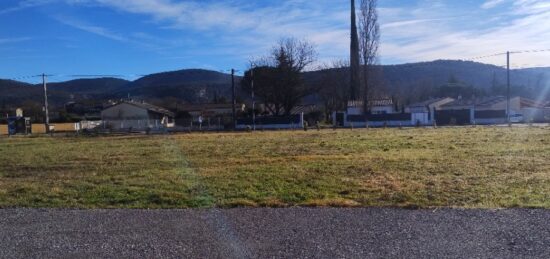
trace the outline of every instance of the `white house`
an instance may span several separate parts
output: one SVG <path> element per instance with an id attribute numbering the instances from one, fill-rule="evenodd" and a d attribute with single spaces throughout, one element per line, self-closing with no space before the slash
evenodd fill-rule
<path id="1" fill-rule="evenodd" d="M 104 109 L 101 113 L 101 117 L 103 122 L 103 128 L 115 130 L 136 130 L 140 131 L 149 129 L 156 130 L 174 127 L 174 114 L 166 109 L 142 102 L 132 101 L 122 101 Z"/>
<path id="2" fill-rule="evenodd" d="M 187 112 L 195 121 L 199 116 L 205 118 L 223 116 L 231 116 L 233 107 L 231 103 L 220 104 L 210 103 L 204 104 L 188 104 L 178 107 L 178 111 L 183 112 Z M 238 104 L 235 106 L 236 112 L 241 112 L 245 111 L 245 104 Z"/>
<path id="3" fill-rule="evenodd" d="M 431 125 L 435 120 L 435 111 L 443 105 L 447 104 L 454 101 L 454 98 L 444 97 L 442 98 L 438 98 L 432 99 L 425 101 L 408 105 L 405 110 L 406 113 L 411 113 L 411 124 L 416 125 Z"/>
<path id="4" fill-rule="evenodd" d="M 396 112 L 393 101 L 390 99 L 376 99 L 372 100 L 369 100 L 368 105 L 371 114 L 391 114 Z M 360 115 L 364 114 L 364 101 L 349 101 L 347 108 L 347 115 Z"/>
<path id="5" fill-rule="evenodd" d="M 454 112 L 455 114 L 459 111 L 463 113 L 464 116 L 456 116 L 463 118 L 464 122 L 474 124 L 493 124 L 506 123 L 509 115 L 511 122 L 520 122 L 541 121 L 545 121 L 544 110 L 544 105 L 529 99 L 517 96 L 510 98 L 509 114 L 507 114 L 508 104 L 507 98 L 504 96 L 496 96 L 492 97 L 486 97 L 474 99 L 459 99 L 449 103 L 445 104 L 440 107 L 441 112 L 435 114 L 441 114 L 439 116 L 446 112 Z"/>
<path id="6" fill-rule="evenodd" d="M 522 116 L 524 122 L 550 122 L 550 107 L 546 107 L 546 105 L 541 102 L 536 101 L 524 98 L 521 98 L 520 103 L 520 108 Z"/>
<path id="7" fill-rule="evenodd" d="M 364 127 L 368 125 L 373 127 L 388 126 L 407 126 L 411 124 L 410 114 L 403 113 L 399 112 L 395 109 L 393 101 L 390 99 L 376 99 L 368 101 L 369 113 L 364 112 L 364 101 L 349 101 L 346 112 L 333 112 L 333 121 L 334 125 L 348 127 Z"/>

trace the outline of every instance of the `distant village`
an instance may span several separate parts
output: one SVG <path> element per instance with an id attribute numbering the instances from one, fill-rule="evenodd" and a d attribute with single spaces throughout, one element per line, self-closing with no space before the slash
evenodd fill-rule
<path id="1" fill-rule="evenodd" d="M 304 83 L 305 68 L 315 62 L 316 54 L 314 45 L 305 40 L 292 38 L 282 39 L 265 58 L 253 62 L 242 78 L 239 89 L 251 97 L 237 99 L 233 69 L 231 74 L 232 96 L 230 101 L 213 100 L 179 103 L 177 96 L 160 103 L 148 103 L 140 98 L 148 95 L 114 100 L 105 100 L 72 101 L 65 103 L 63 109 L 48 111 L 48 94 L 44 83 L 44 106 L 34 105 L 34 117 L 26 116 L 23 108 L 5 116 L 0 124 L 0 133 L 5 135 L 65 132 L 116 133 L 132 133 L 136 132 L 155 133 L 220 130 L 307 129 L 311 127 L 351 128 L 356 127 L 406 127 L 448 125 L 484 125 L 522 123 L 550 123 L 550 104 L 544 95 L 538 101 L 511 94 L 510 88 L 510 70 L 508 66 L 508 87 L 505 95 L 476 95 L 473 86 L 469 86 L 471 92 L 467 96 L 448 91 L 433 98 L 426 95 L 420 97 L 409 90 L 400 100 L 384 89 L 380 66 L 376 62 L 380 34 L 375 10 L 376 6 L 361 5 L 362 10 L 359 24 L 372 24 L 375 29 L 358 33 L 355 2 L 351 0 L 351 39 L 349 64 L 346 60 L 324 70 L 316 81 L 322 87 L 311 87 Z M 534 95 L 547 88 L 540 79 Z M 162 91 L 160 84 L 151 86 L 149 91 Z M 304 98 L 313 95 L 320 97 L 315 103 Z M 169 92 L 174 94 L 181 90 L 173 88 Z M 493 87 L 497 87 L 495 73 L 494 75 Z M 403 98 L 414 101 L 404 103 Z M 43 119 L 36 115 L 43 112 Z M 447 89 L 457 88 L 455 84 Z M 450 80 L 453 85 L 457 80 Z"/>
<path id="2" fill-rule="evenodd" d="M 198 131 L 240 130 L 299 129 L 310 127 L 342 127 L 346 128 L 361 127 L 406 127 L 444 125 L 489 125 L 513 123 L 550 123 L 550 105 L 521 97 L 511 97 L 509 101 L 505 96 L 484 97 L 475 99 L 459 97 L 434 98 L 402 107 L 397 106 L 390 98 L 370 100 L 366 106 L 363 101 L 349 101 L 346 110 L 332 112 L 329 122 L 323 122 L 323 108 L 318 105 L 298 105 L 286 116 L 275 116 L 269 113 L 265 103 L 255 104 L 257 113 L 253 117 L 248 111 L 252 103 L 218 103 L 192 104 L 180 106 L 174 111 L 138 100 L 128 99 L 109 102 L 103 107 L 88 107 L 72 102 L 66 104 L 65 108 L 72 116 L 86 118 L 77 122 L 53 123 L 49 126 L 52 132 L 116 132 L 131 133 L 135 132 L 156 133 Z M 19 134 L 46 133 L 44 123 L 31 124 L 31 118 L 24 116 L 24 111 L 19 110 L 14 115 L 7 118 L 8 124 L 0 126 L 0 134 Z M 186 116 L 176 118 L 176 112 Z"/>

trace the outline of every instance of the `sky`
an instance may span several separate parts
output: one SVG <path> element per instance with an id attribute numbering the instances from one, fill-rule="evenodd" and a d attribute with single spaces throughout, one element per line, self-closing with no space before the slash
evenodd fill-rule
<path id="1" fill-rule="evenodd" d="M 293 37 L 310 41 L 315 45 L 318 53 L 318 60 L 310 69 L 349 57 L 349 28 L 350 0 L 111 0 L 1 0 L 0 5 L 0 78 L 33 81 L 25 76 L 43 73 L 54 75 L 52 81 L 70 80 L 70 75 L 119 75 L 130 81 L 146 74 L 190 68 L 200 68 L 221 71 L 232 69 L 245 70 L 250 60 L 267 55 L 274 44 L 284 37 Z M 381 35 L 380 64 L 396 64 L 444 59 L 472 60 L 502 66 L 506 64 L 505 56 L 483 57 L 489 55 L 511 51 L 550 49 L 550 0 L 380 0 L 378 6 Z M 512 68 L 550 66 L 550 51 L 544 52 L 512 54 Z"/>

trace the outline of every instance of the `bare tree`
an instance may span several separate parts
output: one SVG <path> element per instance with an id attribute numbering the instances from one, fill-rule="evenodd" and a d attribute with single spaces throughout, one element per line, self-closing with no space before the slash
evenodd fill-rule
<path id="1" fill-rule="evenodd" d="M 368 104 L 368 100 L 373 92 L 375 86 L 375 82 L 380 80 L 374 78 L 379 77 L 378 56 L 380 33 L 380 29 L 378 21 L 377 4 L 377 0 L 361 0 L 360 26 L 360 42 L 362 70 L 363 70 L 362 77 L 362 93 L 366 112 L 369 109 Z"/>
<path id="2" fill-rule="evenodd" d="M 349 86 L 350 82 L 350 75 L 347 71 L 350 62 L 346 60 L 335 60 L 330 64 L 326 64 L 320 67 L 321 75 L 318 79 L 317 85 L 319 85 L 319 94 L 325 108 L 325 119 L 328 121 L 331 114 L 335 111 L 340 111 L 346 109 L 346 102 L 350 95 L 349 91 L 351 91 Z"/>
<path id="3" fill-rule="evenodd" d="M 307 66 L 315 62 L 317 57 L 317 53 L 313 44 L 306 40 L 299 40 L 295 38 L 291 37 L 281 39 L 277 45 L 273 47 L 271 56 L 275 62 L 276 66 L 285 66 L 295 72 L 303 72 Z"/>
<path id="4" fill-rule="evenodd" d="M 302 77 L 302 72 L 316 60 L 317 55 L 314 45 L 305 40 L 299 40 L 295 38 L 285 38 L 280 40 L 278 44 L 274 46 L 269 56 L 258 60 L 251 63 L 251 70 L 254 69 L 255 86 L 256 93 L 269 105 L 274 105 L 272 112 L 276 115 L 281 115 L 281 110 L 286 115 L 290 115 L 291 110 L 306 96 L 315 91 L 310 85 L 306 85 Z M 251 89 L 251 75 L 250 70 L 245 73 L 245 77 L 242 82 L 242 86 L 245 91 Z"/>

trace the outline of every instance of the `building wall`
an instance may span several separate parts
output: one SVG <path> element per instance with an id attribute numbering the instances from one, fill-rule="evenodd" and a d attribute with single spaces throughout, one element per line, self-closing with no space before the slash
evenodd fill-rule
<path id="1" fill-rule="evenodd" d="M 490 106 L 479 107 L 478 105 L 475 110 L 506 110 L 507 106 L 507 101 L 505 100 L 494 104 Z M 510 111 L 512 114 L 516 114 L 521 112 L 520 105 L 521 102 L 520 97 L 514 97 L 510 99 Z"/>
<path id="2" fill-rule="evenodd" d="M 387 113 L 385 114 L 394 113 L 394 107 L 392 105 L 388 105 L 386 106 L 375 106 L 371 108 L 371 113 L 374 114 L 382 114 Z"/>
<path id="3" fill-rule="evenodd" d="M 521 112 L 522 113 L 524 122 L 550 122 L 550 109 L 536 108 L 523 108 L 522 107 Z"/>
<path id="4" fill-rule="evenodd" d="M 103 127 L 104 129 L 119 130 L 130 130 L 130 129 L 138 131 L 142 131 L 148 129 L 162 129 L 167 127 L 163 124 L 161 120 L 150 120 L 146 119 L 140 120 L 127 120 L 121 119 L 123 120 L 104 120 Z"/>
<path id="5" fill-rule="evenodd" d="M 103 123 L 103 129 L 120 130 L 126 130 L 131 128 L 133 130 L 145 130 L 148 128 L 158 129 L 163 127 L 161 118 L 152 118 L 150 114 L 147 109 L 139 107 L 126 103 L 122 103 L 103 110 L 101 114 Z"/>
<path id="6" fill-rule="evenodd" d="M 368 126 L 371 127 L 381 127 L 386 126 L 390 127 L 409 126 L 413 126 L 413 125 L 410 120 L 392 120 L 390 121 L 368 121 Z M 346 121 L 345 127 L 349 127 L 360 128 L 365 127 L 367 126 L 367 122 L 363 122 L 359 121 L 352 122 Z"/>
<path id="7" fill-rule="evenodd" d="M 149 119 L 148 113 L 147 109 L 141 108 L 130 104 L 122 103 L 117 105 L 110 107 L 102 111 L 101 114 L 102 120 L 145 120 Z"/>
<path id="8" fill-rule="evenodd" d="M 412 113 L 411 114 L 411 123 L 412 125 L 416 125 L 418 123 L 421 125 L 428 125 L 432 124 L 432 121 L 430 119 L 430 114 L 427 112 L 414 112 Z"/>
<path id="9" fill-rule="evenodd" d="M 363 108 L 361 107 L 348 107 L 347 110 L 347 114 L 352 115 L 359 115 L 363 114 Z"/>
<path id="10" fill-rule="evenodd" d="M 54 132 L 74 132 L 80 129 L 80 123 L 54 123 L 49 125 L 54 128 Z M 45 124 L 41 123 L 36 123 L 32 124 L 32 129 L 31 129 L 33 134 L 42 134 L 46 133 L 46 129 Z"/>
<path id="11" fill-rule="evenodd" d="M 293 115 L 287 118 L 280 118 L 274 117 L 270 118 L 259 118 L 256 124 L 256 129 L 296 129 L 303 128 L 304 124 L 304 114 L 302 113 L 299 115 Z M 252 126 L 250 120 L 246 119 L 248 121 L 244 122 L 238 119 L 236 127 L 238 129 L 246 129 Z M 262 124 L 262 119 L 264 120 Z"/>
<path id="12" fill-rule="evenodd" d="M 505 118 L 487 118 L 479 119 L 481 118 L 476 118 L 475 120 L 475 124 L 482 125 L 486 125 L 501 124 L 505 124 L 507 123 L 507 119 Z"/>
<path id="13" fill-rule="evenodd" d="M 53 126 L 55 130 L 55 132 L 73 132 L 77 131 L 80 127 L 80 123 L 54 123 L 49 125 Z M 46 133 L 45 126 L 43 123 L 32 123 L 31 128 L 32 134 L 42 134 Z M 7 129 L 7 125 L 0 125 L 0 135 L 7 135 L 8 133 Z"/>
<path id="14" fill-rule="evenodd" d="M 410 113 L 421 113 L 428 112 L 428 108 L 426 107 L 407 107 L 405 110 L 405 112 Z"/>
<path id="15" fill-rule="evenodd" d="M 439 109 L 441 106 L 454 101 L 454 99 L 452 98 L 447 98 L 443 99 L 439 101 L 433 103 L 429 105 L 429 108 L 434 108 Z"/>
<path id="16" fill-rule="evenodd" d="M 256 125 L 256 130 L 268 129 L 303 129 L 303 126 L 299 124 L 267 124 L 265 125 Z M 249 125 L 244 125 L 240 124 L 242 125 L 237 125 L 237 129 L 243 130 L 253 126 Z"/>

